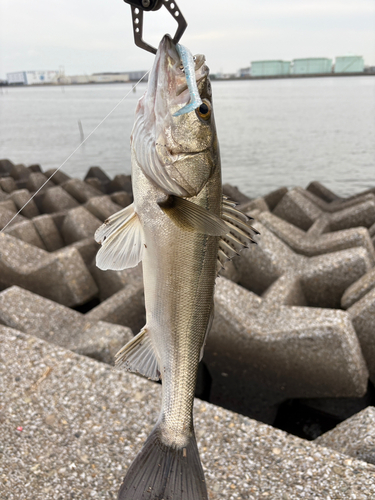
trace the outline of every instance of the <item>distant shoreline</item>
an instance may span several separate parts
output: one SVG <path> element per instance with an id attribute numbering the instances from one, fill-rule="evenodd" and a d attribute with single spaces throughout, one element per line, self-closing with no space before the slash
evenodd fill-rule
<path id="1" fill-rule="evenodd" d="M 212 81 L 252 81 L 274 79 L 290 79 L 313 78 L 318 78 L 325 77 L 323 78 L 338 77 L 352 77 L 371 76 L 375 76 L 375 72 L 367 72 L 359 73 L 327 73 L 303 74 L 293 75 L 295 74 L 281 75 L 258 76 L 256 77 L 251 76 L 237 77 L 233 76 L 227 77 L 216 77 L 213 73 L 210 77 Z M 47 86 L 60 87 L 105 84 L 105 85 L 118 84 L 134 84 L 139 81 L 130 81 L 126 82 L 122 81 L 114 81 L 112 82 L 100 82 L 68 83 L 46 83 L 26 85 L 22 84 L 8 84 L 4 82 L 0 82 L 0 87 L 6 87 L 15 88 L 43 87 Z M 147 81 L 143 82 L 147 84 Z"/>

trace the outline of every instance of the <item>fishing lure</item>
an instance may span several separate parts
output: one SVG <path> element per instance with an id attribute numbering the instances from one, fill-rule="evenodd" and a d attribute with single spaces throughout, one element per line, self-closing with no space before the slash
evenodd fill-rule
<path id="1" fill-rule="evenodd" d="M 202 105 L 202 102 L 197 86 L 195 74 L 195 64 L 193 56 L 191 52 L 187 48 L 180 44 L 176 44 L 176 48 L 182 62 L 186 78 L 190 96 L 190 102 L 182 108 L 172 115 L 175 117 L 180 116 L 188 113 L 194 110 Z"/>

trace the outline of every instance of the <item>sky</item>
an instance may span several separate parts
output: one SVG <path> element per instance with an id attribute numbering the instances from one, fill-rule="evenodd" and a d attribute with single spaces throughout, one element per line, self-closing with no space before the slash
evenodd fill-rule
<path id="1" fill-rule="evenodd" d="M 214 0 L 178 0 L 178 6 L 188 22 L 188 27 L 180 42 L 194 53 L 203 53 L 212 72 L 235 72 L 240 68 L 249 66 L 251 60 L 279 59 L 288 60 L 304 57 L 334 57 L 342 55 L 363 55 L 367 65 L 375 65 L 375 0 L 238 0 L 234 1 Z M 103 72 L 146 70 L 152 66 L 154 56 L 134 45 L 131 20 L 130 6 L 121 0 L 0 0 L 0 79 L 5 79 L 8 72 L 32 70 L 57 70 L 63 66 L 66 75 L 88 74 Z M 155 46 L 166 32 L 174 35 L 177 24 L 163 6 L 159 11 L 145 13 L 144 30 L 144 39 Z"/>

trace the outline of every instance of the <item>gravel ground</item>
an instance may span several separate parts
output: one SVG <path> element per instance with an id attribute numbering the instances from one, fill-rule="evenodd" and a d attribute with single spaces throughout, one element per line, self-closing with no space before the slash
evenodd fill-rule
<path id="1" fill-rule="evenodd" d="M 109 366 L 66 350 L 15 330 L 0 326 L 0 499 L 5 500 L 23 500 L 114 499 L 126 470 L 156 420 L 159 408 L 159 386 L 137 376 L 114 370 Z M 333 500 L 368 499 L 375 498 L 375 466 L 303 440 L 266 425 L 196 399 L 195 410 L 195 426 L 202 460 L 205 471 L 210 500 L 261 499 L 285 500 L 300 499 Z"/>

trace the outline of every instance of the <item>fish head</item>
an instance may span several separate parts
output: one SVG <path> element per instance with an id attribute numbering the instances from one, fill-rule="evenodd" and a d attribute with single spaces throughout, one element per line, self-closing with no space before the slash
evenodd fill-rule
<path id="1" fill-rule="evenodd" d="M 175 45 L 170 36 L 166 34 L 160 43 L 149 79 L 148 88 L 144 96 L 140 99 L 136 112 L 136 119 L 132 135 L 133 146 L 138 163 L 146 175 L 168 194 L 190 197 L 198 194 L 211 176 L 218 162 L 218 148 L 212 106 L 212 95 L 208 69 L 203 55 L 194 56 L 193 76 L 195 75 L 198 90 L 202 103 L 197 109 L 179 116 L 174 116 L 175 113 L 188 104 L 191 98 L 184 69 Z"/>

